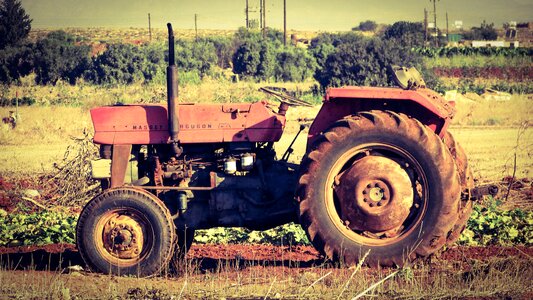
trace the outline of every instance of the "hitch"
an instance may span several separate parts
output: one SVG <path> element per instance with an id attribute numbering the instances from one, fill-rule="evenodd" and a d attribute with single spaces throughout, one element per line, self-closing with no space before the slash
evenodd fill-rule
<path id="1" fill-rule="evenodd" d="M 487 185 L 482 185 L 475 187 L 471 190 L 470 196 L 470 200 L 477 201 L 482 200 L 483 196 L 488 195 L 495 196 L 499 193 L 499 189 L 497 185 L 489 184 L 485 184 Z"/>

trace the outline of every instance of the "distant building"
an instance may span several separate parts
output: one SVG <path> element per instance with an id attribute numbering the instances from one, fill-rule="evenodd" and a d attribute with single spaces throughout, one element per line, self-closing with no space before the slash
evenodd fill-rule
<path id="1" fill-rule="evenodd" d="M 514 21 L 510 21 L 503 37 L 505 41 L 510 43 L 510 45 L 514 44 L 515 47 L 521 46 L 522 47 L 533 47 L 533 22 L 522 23 L 518 23 Z"/>
<path id="2" fill-rule="evenodd" d="M 479 41 L 472 41 L 472 47 L 476 48 L 485 47 L 508 47 L 515 48 L 520 46 L 520 43 L 517 41 L 505 41 L 501 40 L 491 41 L 486 41 L 483 40 Z"/>
<path id="3" fill-rule="evenodd" d="M 463 21 L 461 20 L 456 20 L 455 22 L 454 20 L 454 25 L 453 25 L 455 30 L 463 30 Z"/>

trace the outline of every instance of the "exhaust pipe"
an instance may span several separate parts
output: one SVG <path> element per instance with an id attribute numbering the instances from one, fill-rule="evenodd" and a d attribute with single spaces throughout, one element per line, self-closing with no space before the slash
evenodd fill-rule
<path id="1" fill-rule="evenodd" d="M 167 23 L 168 30 L 169 54 L 169 64 L 166 69 L 167 81 L 167 93 L 168 115 L 168 127 L 172 151 L 175 156 L 181 155 L 182 151 L 181 147 L 179 147 L 178 132 L 179 134 L 179 122 L 177 110 L 178 86 L 178 74 L 177 67 L 175 63 L 174 35 L 171 23 Z"/>

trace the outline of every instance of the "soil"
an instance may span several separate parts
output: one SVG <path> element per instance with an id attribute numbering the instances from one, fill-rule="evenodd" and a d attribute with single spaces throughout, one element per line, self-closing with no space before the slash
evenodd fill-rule
<path id="1" fill-rule="evenodd" d="M 224 261 L 229 261 L 237 264 L 269 266 L 283 266 L 301 268 L 311 267 L 327 263 L 321 255 L 311 246 L 296 246 L 252 245 L 241 244 L 213 245 L 193 244 L 188 254 L 188 258 L 199 263 L 202 269 L 210 269 Z M 75 245 L 71 244 L 49 244 L 51 245 L 36 246 L 0 247 L 0 264 L 9 269 L 25 269 L 30 266 L 38 270 L 53 270 L 63 268 L 72 265 L 84 265 Z M 483 247 L 472 247 L 458 246 L 449 249 L 439 255 L 434 257 L 434 261 L 459 262 L 474 260 L 484 261 L 490 259 L 515 257 L 525 259 L 533 258 L 533 247 L 516 246 L 512 247 L 489 246 Z"/>

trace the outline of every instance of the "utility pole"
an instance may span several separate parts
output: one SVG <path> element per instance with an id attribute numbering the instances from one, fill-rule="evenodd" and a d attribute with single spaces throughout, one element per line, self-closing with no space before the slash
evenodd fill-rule
<path id="1" fill-rule="evenodd" d="M 246 10 L 245 8 L 246 16 L 246 27 L 248 30 L 249 26 L 249 0 L 246 0 Z"/>
<path id="2" fill-rule="evenodd" d="M 286 24 L 287 26 L 286 17 L 286 0 L 284 0 L 284 35 L 283 39 L 284 43 L 284 46 L 286 46 L 287 33 L 287 29 Z"/>
<path id="3" fill-rule="evenodd" d="M 433 10 L 434 21 L 435 37 L 435 46 L 438 47 L 438 36 L 437 19 L 436 2 L 441 0 L 430 0 L 430 2 L 433 2 L 434 9 Z"/>
<path id="4" fill-rule="evenodd" d="M 259 3 L 260 9 L 260 22 L 259 27 L 262 31 L 263 25 L 263 0 L 260 0 L 260 5 Z"/>
<path id="5" fill-rule="evenodd" d="M 197 22 L 197 14 L 193 15 L 195 16 L 195 28 L 196 42 L 198 42 L 198 37 Z"/>
<path id="6" fill-rule="evenodd" d="M 446 37 L 448 42 L 450 41 L 449 36 L 449 27 L 448 12 L 446 12 Z"/>
<path id="7" fill-rule="evenodd" d="M 263 0 L 263 38 L 266 38 L 266 33 L 267 29 L 266 24 L 266 0 Z"/>
<path id="8" fill-rule="evenodd" d="M 149 12 L 148 14 L 148 18 L 149 34 L 149 40 L 151 43 L 152 38 L 151 25 L 151 17 Z"/>
<path id="9" fill-rule="evenodd" d="M 424 28 L 425 36 L 424 34 L 425 39 L 424 40 L 426 45 L 428 41 L 428 12 L 426 8 L 424 8 Z"/>

